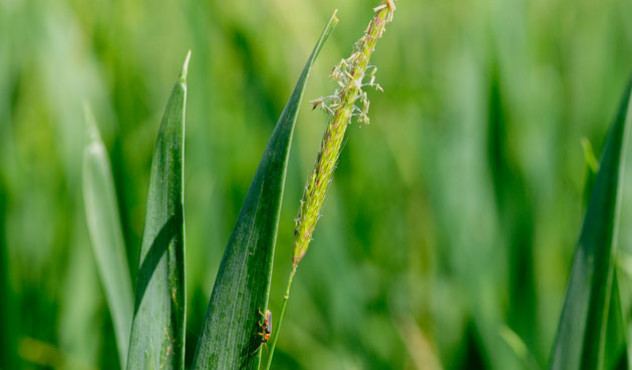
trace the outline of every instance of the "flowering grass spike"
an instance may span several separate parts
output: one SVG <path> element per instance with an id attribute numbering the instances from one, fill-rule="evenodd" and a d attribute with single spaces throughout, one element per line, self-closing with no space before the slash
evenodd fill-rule
<path id="1" fill-rule="evenodd" d="M 367 28 L 364 35 L 358 40 L 354 47 L 354 52 L 349 58 L 341 60 L 339 64 L 333 68 L 331 77 L 338 85 L 334 94 L 326 97 L 322 97 L 312 101 L 314 109 L 320 107 L 331 115 L 331 119 L 323 138 L 314 168 L 304 193 L 296 222 L 292 264 L 294 270 L 307 251 L 316 224 L 320 216 L 320 211 L 339 156 L 347 125 L 353 117 L 357 117 L 359 124 L 369 124 L 368 112 L 370 103 L 364 87 L 371 86 L 382 92 L 381 86 L 375 82 L 377 70 L 376 66 L 368 65 L 377 41 L 384 33 L 386 24 L 392 20 L 395 7 L 393 1 L 387 0 L 381 5 L 375 8 L 376 15 Z"/>
<path id="2" fill-rule="evenodd" d="M 312 100 L 313 109 L 320 108 L 329 114 L 330 121 L 322 140 L 316 162 L 300 203 L 294 235 L 292 266 L 277 326 L 271 346 L 266 369 L 270 369 L 276 343 L 289 296 L 291 285 L 299 263 L 307 252 L 317 222 L 320 217 L 320 210 L 324 202 L 325 196 L 338 160 L 347 125 L 356 117 L 359 124 L 369 124 L 368 112 L 370 103 L 364 87 L 370 86 L 382 92 L 381 86 L 375 82 L 378 67 L 368 64 L 378 39 L 382 37 L 386 24 L 392 21 L 395 8 L 393 0 L 386 0 L 374 9 L 375 15 L 363 35 L 354 46 L 354 52 L 347 58 L 342 60 L 333 69 L 331 77 L 338 85 L 333 95 Z"/>

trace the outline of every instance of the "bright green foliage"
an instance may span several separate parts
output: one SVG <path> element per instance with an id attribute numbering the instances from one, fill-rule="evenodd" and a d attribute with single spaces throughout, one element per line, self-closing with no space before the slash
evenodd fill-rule
<path id="1" fill-rule="evenodd" d="M 89 139 L 84 152 L 83 175 L 83 193 L 87 223 L 96 262 L 114 324 L 119 357 L 123 368 L 126 362 L 133 311 L 133 298 L 131 281 L 120 223 L 120 219 L 110 165 L 106 150 L 91 112 L 86 108 L 86 124 L 89 135 Z"/>
<path id="2" fill-rule="evenodd" d="M 337 22 L 335 16 L 330 20 L 313 50 L 270 138 L 247 195 L 227 246 L 221 263 L 207 311 L 193 364 L 194 370 L 211 369 L 259 369 L 261 338 L 257 333 L 261 330 L 258 324 L 261 319 L 259 312 L 265 312 L 268 302 L 273 260 L 280 210 L 291 143 L 300 104 L 302 100 L 306 82 L 316 58 Z"/>
<path id="3" fill-rule="evenodd" d="M 141 254 L 136 286 L 136 299 L 127 367 L 128 370 L 143 369 L 152 370 L 167 369 L 184 370 L 185 308 L 186 304 L 184 255 L 185 251 L 184 228 L 184 133 L 186 96 L 187 92 L 186 81 L 190 52 L 185 61 L 179 80 L 174 87 L 165 111 L 154 149 Z"/>
<path id="4" fill-rule="evenodd" d="M 632 85 L 628 85 L 619 110 L 605 145 L 598 172 L 588 205 L 576 252 L 564 306 L 551 359 L 551 370 L 603 369 L 606 350 L 607 325 L 613 285 L 613 255 L 616 250 L 618 219 L 620 208 L 624 157 L 627 135 L 632 117 L 630 110 L 630 102 Z"/>
<path id="5" fill-rule="evenodd" d="M 630 74 L 632 2 L 623 0 L 395 1 L 398 10 L 372 57 L 384 94 L 368 89 L 372 126 L 350 125 L 307 260 L 303 259 L 274 358 L 273 369 L 522 369 L 500 328 L 509 327 L 543 370 L 550 359 L 583 215 L 587 172 L 580 143 L 585 136 L 600 155 L 625 80 Z M 93 109 L 109 153 L 132 283 L 136 282 L 153 148 L 161 115 L 187 47 L 195 58 L 188 75 L 186 158 L 186 366 L 191 365 L 218 267 L 264 148 L 333 3 L 329 1 L 109 1 L 40 1 L 0 0 L 0 220 L 2 297 L 0 362 L 8 369 L 116 370 L 120 368 L 114 321 L 90 244 L 82 188 L 82 163 L 85 146 L 83 104 L 86 100 Z M 324 130 L 325 114 L 311 109 L 307 101 L 331 93 L 330 71 L 361 33 L 381 0 L 336 2 L 341 22 L 313 68 L 293 138 L 280 217 L 269 307 L 277 324 L 292 253 L 297 206 Z M 617 251 L 627 251 L 619 270 L 622 301 L 630 301 L 632 262 L 632 172 L 627 168 Z M 623 316 L 632 317 L 629 302 Z"/>

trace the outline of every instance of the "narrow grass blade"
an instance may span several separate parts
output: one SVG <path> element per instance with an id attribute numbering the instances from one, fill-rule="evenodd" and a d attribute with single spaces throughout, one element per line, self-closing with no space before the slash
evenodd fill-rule
<path id="1" fill-rule="evenodd" d="M 550 368 L 556 370 L 569 369 L 602 369 L 604 364 L 607 323 L 613 283 L 613 255 L 615 251 L 616 233 L 620 206 L 624 156 L 627 133 L 631 118 L 630 109 L 630 94 L 632 85 L 628 85 L 619 110 L 606 142 L 591 197 L 589 201 L 573 263 L 570 280 L 551 358 Z"/>
<path id="2" fill-rule="evenodd" d="M 9 265 L 9 256 L 8 245 L 5 237 L 7 190 L 4 184 L 3 176 L 0 173 L 0 290 L 3 296 L 3 304 L 0 304 L 0 369 L 13 369 L 17 368 L 17 350 L 16 346 L 18 337 L 16 328 L 17 324 L 14 319 L 18 317 L 15 296 L 11 284 Z"/>
<path id="3" fill-rule="evenodd" d="M 623 316 L 622 303 L 620 292 L 621 287 L 617 270 L 617 262 L 614 267 L 612 291 L 607 326 L 604 363 L 603 369 L 609 369 L 623 370 L 628 369 L 627 356 L 626 323 Z"/>
<path id="4" fill-rule="evenodd" d="M 163 117 L 154 150 L 149 186 L 145 223 L 136 288 L 136 297 L 127 369 L 184 369 L 185 302 L 185 279 L 184 256 L 185 251 L 183 202 L 184 198 L 183 180 L 185 107 L 186 103 L 186 78 L 190 51 L 186 58 L 179 80 L 174 87 Z"/>
<path id="5" fill-rule="evenodd" d="M 619 251 L 615 271 L 618 283 L 623 325 L 623 330 L 626 340 L 626 353 L 628 364 L 628 368 L 632 368 L 632 321 L 631 323 L 632 316 L 632 255 L 623 248 Z"/>
<path id="6" fill-rule="evenodd" d="M 110 164 L 105 147 L 102 141 L 95 121 L 87 106 L 85 112 L 88 135 L 88 142 L 84 151 L 83 166 L 83 191 L 85 210 L 89 234 L 99 274 L 105 293 L 107 302 L 110 309 L 122 368 L 124 368 L 127 355 L 133 310 L 133 297 L 131 281 L 126 255 Z"/>
<path id="7" fill-rule="evenodd" d="M 305 85 L 315 59 L 337 22 L 334 14 L 317 43 L 308 61 L 268 143 L 225 251 L 216 280 L 194 359 L 193 369 L 258 369 L 260 361 L 258 350 L 261 346 L 261 338 L 258 334 L 261 317 L 258 312 L 265 312 L 268 301 L 273 257 L 283 190 L 291 141 Z"/>

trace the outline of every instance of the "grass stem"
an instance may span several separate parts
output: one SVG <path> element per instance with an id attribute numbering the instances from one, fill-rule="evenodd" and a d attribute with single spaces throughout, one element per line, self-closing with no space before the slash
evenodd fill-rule
<path id="1" fill-rule="evenodd" d="M 297 270 L 298 265 L 293 265 L 293 267 L 288 280 L 286 291 L 284 295 L 282 306 L 278 319 L 278 323 L 274 332 L 272 340 L 270 345 L 270 349 L 267 360 L 265 369 L 268 370 L 270 369 L 274 352 L 278 338 L 281 326 L 286 309 L 288 300 L 289 300 L 291 287 L 293 280 Z"/>

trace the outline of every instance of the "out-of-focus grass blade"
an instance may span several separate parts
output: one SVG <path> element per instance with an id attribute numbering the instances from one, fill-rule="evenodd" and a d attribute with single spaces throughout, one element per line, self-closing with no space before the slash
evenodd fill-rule
<path id="1" fill-rule="evenodd" d="M 619 370 L 628 369 L 626 345 L 626 325 L 624 322 L 622 311 L 622 302 L 620 294 L 621 287 L 619 274 L 620 264 L 615 262 L 612 284 L 613 284 L 607 324 L 604 364 L 604 369 L 614 369 Z M 581 143 L 584 153 L 585 161 L 587 169 L 584 188 L 583 203 L 584 208 L 588 203 L 592 192 L 599 167 L 598 161 L 594 155 L 591 143 L 586 138 L 582 138 Z M 620 260 L 620 255 L 619 258 L 615 258 L 616 262 Z M 621 253 L 620 249 L 617 254 Z"/>
<path id="2" fill-rule="evenodd" d="M 291 141 L 305 85 L 315 59 L 337 22 L 335 12 L 322 34 L 305 66 L 296 86 L 272 134 L 259 165 L 222 259 L 194 358 L 193 369 L 259 369 L 260 356 L 257 350 L 261 343 L 261 338 L 258 334 L 260 317 L 258 311 L 265 312 L 269 295 L 273 256 Z"/>
<path id="3" fill-rule="evenodd" d="M 602 369 L 604 364 L 607 323 L 613 283 L 613 257 L 620 204 L 624 156 L 627 133 L 631 118 L 630 109 L 630 93 L 632 85 L 629 84 L 622 100 L 621 105 L 606 142 L 591 197 L 589 201 L 580 237 L 574 259 L 570 280 L 551 358 L 550 368 L 555 370 L 568 369 Z"/>
<path id="4" fill-rule="evenodd" d="M 112 317 L 120 359 L 123 369 L 127 356 L 133 309 L 133 297 L 130 274 L 128 267 L 112 175 L 108 156 L 92 114 L 86 105 L 85 112 L 88 135 L 88 142 L 84 151 L 83 168 L 83 192 L 85 209 L 88 228 L 96 262 Z"/>
<path id="5" fill-rule="evenodd" d="M 628 370 L 626 340 L 626 326 L 622 310 L 622 303 L 620 293 L 621 285 L 619 282 L 618 266 L 615 261 L 614 267 L 612 291 L 607 325 L 604 364 L 603 369 L 610 370 Z"/>
<path id="6" fill-rule="evenodd" d="M 631 322 L 632 316 L 632 256 L 627 250 L 619 250 L 615 272 L 616 272 L 618 286 L 622 313 L 623 329 L 626 339 L 628 368 L 632 368 L 632 340 L 632 324 Z"/>
<path id="7" fill-rule="evenodd" d="M 140 262 L 136 286 L 136 295 L 127 369 L 184 369 L 185 304 L 184 231 L 184 191 L 183 186 L 184 136 L 186 93 L 186 78 L 190 53 L 189 52 L 184 63 L 179 80 L 174 87 L 166 107 L 154 149 L 149 187 L 144 231 L 140 256 Z"/>
<path id="8" fill-rule="evenodd" d="M 15 317 L 17 317 L 16 312 L 15 295 L 10 284 L 8 246 L 5 237 L 7 188 L 4 185 L 4 180 L 0 174 L 0 292 L 2 292 L 3 302 L 0 306 L 0 369 L 13 369 L 17 368 L 16 355 L 17 351 L 16 347 L 17 341 Z"/>
<path id="9" fill-rule="evenodd" d="M 540 370 L 540 368 L 535 357 L 531 352 L 521 337 L 505 324 L 499 328 L 499 335 L 510 349 L 523 366 L 524 369 L 533 370 Z"/>

